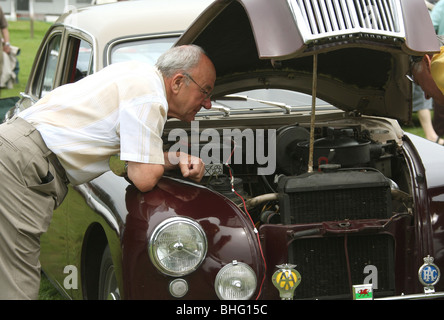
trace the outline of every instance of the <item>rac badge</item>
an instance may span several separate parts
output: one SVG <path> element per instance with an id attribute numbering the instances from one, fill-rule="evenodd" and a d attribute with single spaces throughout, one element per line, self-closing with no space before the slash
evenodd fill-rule
<path id="1" fill-rule="evenodd" d="M 419 269 L 418 274 L 419 280 L 424 287 L 424 289 L 426 293 L 430 293 L 434 292 L 434 287 L 438 282 L 440 278 L 440 270 L 437 265 L 433 264 L 434 258 L 429 255 L 427 257 L 423 258 L 424 262 L 424 263 Z"/>
<path id="2" fill-rule="evenodd" d="M 300 284 L 301 280 L 301 276 L 299 272 L 295 269 L 296 265 L 286 264 L 276 266 L 279 268 L 272 276 L 272 281 L 274 285 L 278 290 L 280 294 L 281 300 L 292 300 L 296 287 Z"/>

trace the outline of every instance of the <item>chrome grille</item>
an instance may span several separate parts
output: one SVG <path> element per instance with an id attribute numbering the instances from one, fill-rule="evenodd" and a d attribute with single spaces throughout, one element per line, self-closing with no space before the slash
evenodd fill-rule
<path id="1" fill-rule="evenodd" d="M 405 34 L 400 5 L 399 0 L 289 0 L 289 4 L 295 17 L 296 22 L 306 41 L 339 35 L 356 33 L 371 34 L 403 38 Z"/>

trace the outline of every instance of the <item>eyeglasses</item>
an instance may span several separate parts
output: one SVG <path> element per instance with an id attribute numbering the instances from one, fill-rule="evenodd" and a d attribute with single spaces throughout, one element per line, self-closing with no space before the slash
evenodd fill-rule
<path id="1" fill-rule="evenodd" d="M 183 73 L 183 75 L 190 79 L 190 80 L 200 88 L 200 92 L 205 95 L 205 96 L 204 100 L 209 99 L 211 99 L 212 94 L 213 93 L 209 92 L 202 87 L 187 73 Z"/>
<path id="2" fill-rule="evenodd" d="M 413 83 L 415 83 L 415 81 L 413 77 L 413 75 L 405 74 L 407 75 L 405 75 L 408 80 Z"/>

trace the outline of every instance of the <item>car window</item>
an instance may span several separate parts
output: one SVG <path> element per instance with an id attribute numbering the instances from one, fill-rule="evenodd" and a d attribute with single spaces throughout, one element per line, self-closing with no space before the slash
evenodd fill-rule
<path id="1" fill-rule="evenodd" d="M 77 63 L 77 68 L 82 75 L 82 77 L 84 77 L 92 73 L 93 67 L 93 63 L 92 54 L 93 52 L 91 44 L 90 44 L 84 40 L 81 40 L 79 48 L 79 51 Z"/>
<path id="2" fill-rule="evenodd" d="M 177 39 L 177 37 L 166 37 L 168 38 L 145 39 L 143 40 L 129 41 L 117 44 L 111 50 L 110 63 L 114 63 L 132 60 L 135 60 L 145 62 L 154 65 L 160 55 L 171 47 Z"/>
<path id="3" fill-rule="evenodd" d="M 66 70 L 64 70 L 65 76 L 62 82 L 63 84 L 75 82 L 89 75 L 92 71 L 92 55 L 93 51 L 92 49 L 92 45 L 85 40 L 74 37 L 68 37 L 67 47 L 66 60 L 65 66 Z"/>
<path id="4" fill-rule="evenodd" d="M 56 76 L 56 71 L 57 63 L 59 58 L 61 41 L 61 34 L 56 34 L 48 41 L 48 45 L 43 51 L 44 53 L 42 57 L 39 62 L 36 73 L 39 77 L 33 81 L 32 94 L 39 98 L 40 98 L 53 89 L 54 85 L 54 80 Z"/>

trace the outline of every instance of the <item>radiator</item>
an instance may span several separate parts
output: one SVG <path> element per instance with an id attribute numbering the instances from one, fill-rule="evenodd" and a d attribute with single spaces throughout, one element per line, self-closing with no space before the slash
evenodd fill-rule
<path id="1" fill-rule="evenodd" d="M 391 205 L 390 182 L 380 172 L 372 170 L 342 170 L 334 172 L 324 173 L 307 173 L 299 176 L 283 177 L 279 183 L 279 188 L 282 222 L 286 224 L 296 224 L 313 223 L 325 221 L 333 221 L 361 219 L 385 219 L 391 216 L 392 209 Z"/>

